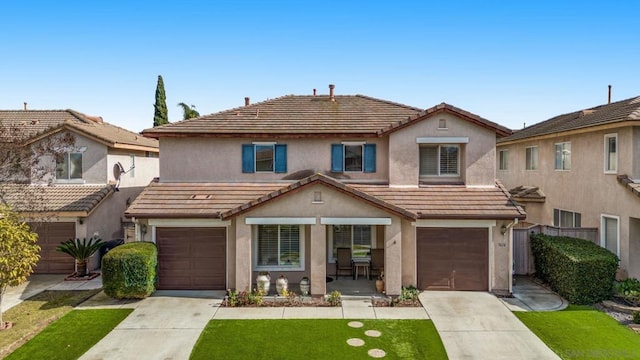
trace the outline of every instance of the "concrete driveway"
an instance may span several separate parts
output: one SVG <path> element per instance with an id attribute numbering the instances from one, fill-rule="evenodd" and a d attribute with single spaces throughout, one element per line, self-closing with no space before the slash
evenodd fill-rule
<path id="1" fill-rule="evenodd" d="M 557 355 L 551 350 L 523 324 L 518 320 L 500 300 L 493 295 L 481 292 L 433 291 L 427 291 L 419 295 L 422 303 L 440 335 L 446 350 L 450 359 L 560 359 Z"/>

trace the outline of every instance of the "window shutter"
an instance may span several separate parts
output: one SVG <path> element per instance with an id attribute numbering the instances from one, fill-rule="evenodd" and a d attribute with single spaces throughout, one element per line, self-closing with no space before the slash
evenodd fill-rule
<path id="1" fill-rule="evenodd" d="M 287 149 L 286 144 L 275 144 L 275 160 L 274 173 L 287 173 Z"/>
<path id="2" fill-rule="evenodd" d="M 364 173 L 372 173 L 376 172 L 376 144 L 364 144 Z"/>
<path id="3" fill-rule="evenodd" d="M 242 173 L 254 173 L 254 146 L 251 144 L 242 144 Z"/>
<path id="4" fill-rule="evenodd" d="M 334 172 L 343 172 L 344 149 L 342 144 L 332 144 L 331 149 L 332 149 L 331 156 L 332 163 L 331 166 L 331 171 Z"/>

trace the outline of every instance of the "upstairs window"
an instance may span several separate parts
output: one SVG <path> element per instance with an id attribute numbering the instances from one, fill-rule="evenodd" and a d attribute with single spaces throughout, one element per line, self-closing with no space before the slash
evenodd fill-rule
<path id="1" fill-rule="evenodd" d="M 56 180 L 71 180 L 82 179 L 83 175 L 82 162 L 82 153 L 66 152 L 56 159 Z"/>
<path id="2" fill-rule="evenodd" d="M 421 145 L 419 149 L 420 153 L 419 167 L 420 175 L 435 176 L 459 176 L 460 172 L 459 168 L 460 160 L 460 149 L 458 145 Z"/>
<path id="3" fill-rule="evenodd" d="M 571 144 L 572 143 L 568 142 L 561 143 L 555 144 L 555 170 L 571 170 Z"/>
<path id="4" fill-rule="evenodd" d="M 576 212 L 558 209 L 554 209 L 554 226 L 559 227 L 581 227 L 581 214 Z"/>
<path id="5" fill-rule="evenodd" d="M 372 173 L 376 172 L 376 144 L 354 143 L 345 142 L 341 144 L 332 144 L 331 149 L 331 172 L 359 172 Z"/>
<path id="6" fill-rule="evenodd" d="M 526 170 L 538 170 L 538 149 L 537 145 L 532 147 L 527 147 L 526 150 Z"/>
<path id="7" fill-rule="evenodd" d="M 499 153 L 499 170 L 508 170 L 508 150 L 500 150 Z"/>
<path id="8" fill-rule="evenodd" d="M 605 161 L 604 165 L 605 173 L 617 173 L 617 134 L 609 134 L 604 136 L 605 156 Z"/>
<path id="9" fill-rule="evenodd" d="M 255 143 L 253 144 L 246 144 L 242 145 L 242 172 L 247 173 L 264 172 L 283 173 L 287 173 L 287 151 L 286 144 L 264 143 Z"/>

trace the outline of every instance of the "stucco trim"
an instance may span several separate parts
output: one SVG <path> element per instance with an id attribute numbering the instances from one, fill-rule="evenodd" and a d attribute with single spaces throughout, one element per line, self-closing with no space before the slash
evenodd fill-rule
<path id="1" fill-rule="evenodd" d="M 314 217 L 247 217 L 245 220 L 245 224 L 250 225 L 314 225 L 317 223 L 317 219 Z"/>
<path id="2" fill-rule="evenodd" d="M 207 219 L 187 218 L 165 219 L 161 219 L 156 218 L 148 220 L 148 226 L 168 227 L 227 227 L 232 223 L 229 221 L 224 221 L 217 219 Z"/>
<path id="3" fill-rule="evenodd" d="M 323 217 L 319 220 L 321 225 L 391 225 L 392 223 L 391 218 L 345 218 L 327 217 Z"/>
<path id="4" fill-rule="evenodd" d="M 457 220 L 452 219 L 448 220 L 416 220 L 412 225 L 416 227 L 428 227 L 451 228 L 490 228 L 496 226 L 496 220 Z"/>
<path id="5" fill-rule="evenodd" d="M 416 144 L 458 144 L 462 143 L 466 144 L 469 143 L 469 137 L 416 137 Z"/>

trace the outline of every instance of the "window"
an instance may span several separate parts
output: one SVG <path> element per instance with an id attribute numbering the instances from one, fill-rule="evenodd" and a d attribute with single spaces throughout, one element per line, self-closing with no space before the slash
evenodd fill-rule
<path id="1" fill-rule="evenodd" d="M 562 143 L 555 144 L 555 170 L 571 170 L 571 142 L 566 142 Z"/>
<path id="2" fill-rule="evenodd" d="M 352 258 L 370 258 L 370 249 L 372 248 L 373 228 L 371 225 L 333 225 L 331 234 L 332 236 L 332 257 L 334 260 L 337 256 L 337 248 L 344 247 L 352 248 Z"/>
<path id="3" fill-rule="evenodd" d="M 82 153 L 76 153 L 68 152 L 61 155 L 56 161 L 56 180 L 67 180 L 82 179 L 83 174 L 82 165 Z"/>
<path id="4" fill-rule="evenodd" d="M 526 150 L 526 170 L 538 170 L 538 149 L 537 145 L 532 147 L 527 147 Z"/>
<path id="5" fill-rule="evenodd" d="M 258 268 L 272 268 L 301 269 L 302 265 L 301 260 L 303 255 L 302 248 L 300 225 L 257 225 L 257 261 L 256 263 Z"/>
<path id="6" fill-rule="evenodd" d="M 605 160 L 604 167 L 605 173 L 617 173 L 617 134 L 608 134 L 610 135 L 605 135 L 604 139 L 605 153 Z"/>
<path id="7" fill-rule="evenodd" d="M 131 178 L 134 178 L 135 176 L 135 155 L 130 155 L 130 164 L 129 173 Z"/>
<path id="8" fill-rule="evenodd" d="M 508 150 L 500 150 L 499 155 L 499 170 L 507 170 L 508 168 Z"/>
<path id="9" fill-rule="evenodd" d="M 254 144 L 246 144 L 242 145 L 242 173 L 266 172 L 285 173 L 287 172 L 287 151 L 286 144 L 264 143 L 256 143 Z"/>
<path id="10" fill-rule="evenodd" d="M 612 216 L 602 215 L 601 222 L 601 246 L 607 249 L 618 256 L 619 256 L 619 240 L 618 217 Z"/>
<path id="11" fill-rule="evenodd" d="M 341 144 L 332 144 L 331 151 L 332 151 L 331 158 L 331 168 L 332 172 L 360 172 L 371 173 L 376 172 L 376 144 L 352 143 L 345 142 Z"/>
<path id="12" fill-rule="evenodd" d="M 422 145 L 420 148 L 420 163 L 419 165 L 420 175 L 439 176 L 459 176 L 459 145 Z"/>
<path id="13" fill-rule="evenodd" d="M 554 226 L 561 227 L 581 227 L 581 214 L 576 212 L 569 211 L 557 209 L 554 209 Z"/>
<path id="14" fill-rule="evenodd" d="M 439 119 L 438 129 L 447 129 L 447 126 L 446 119 Z"/>

